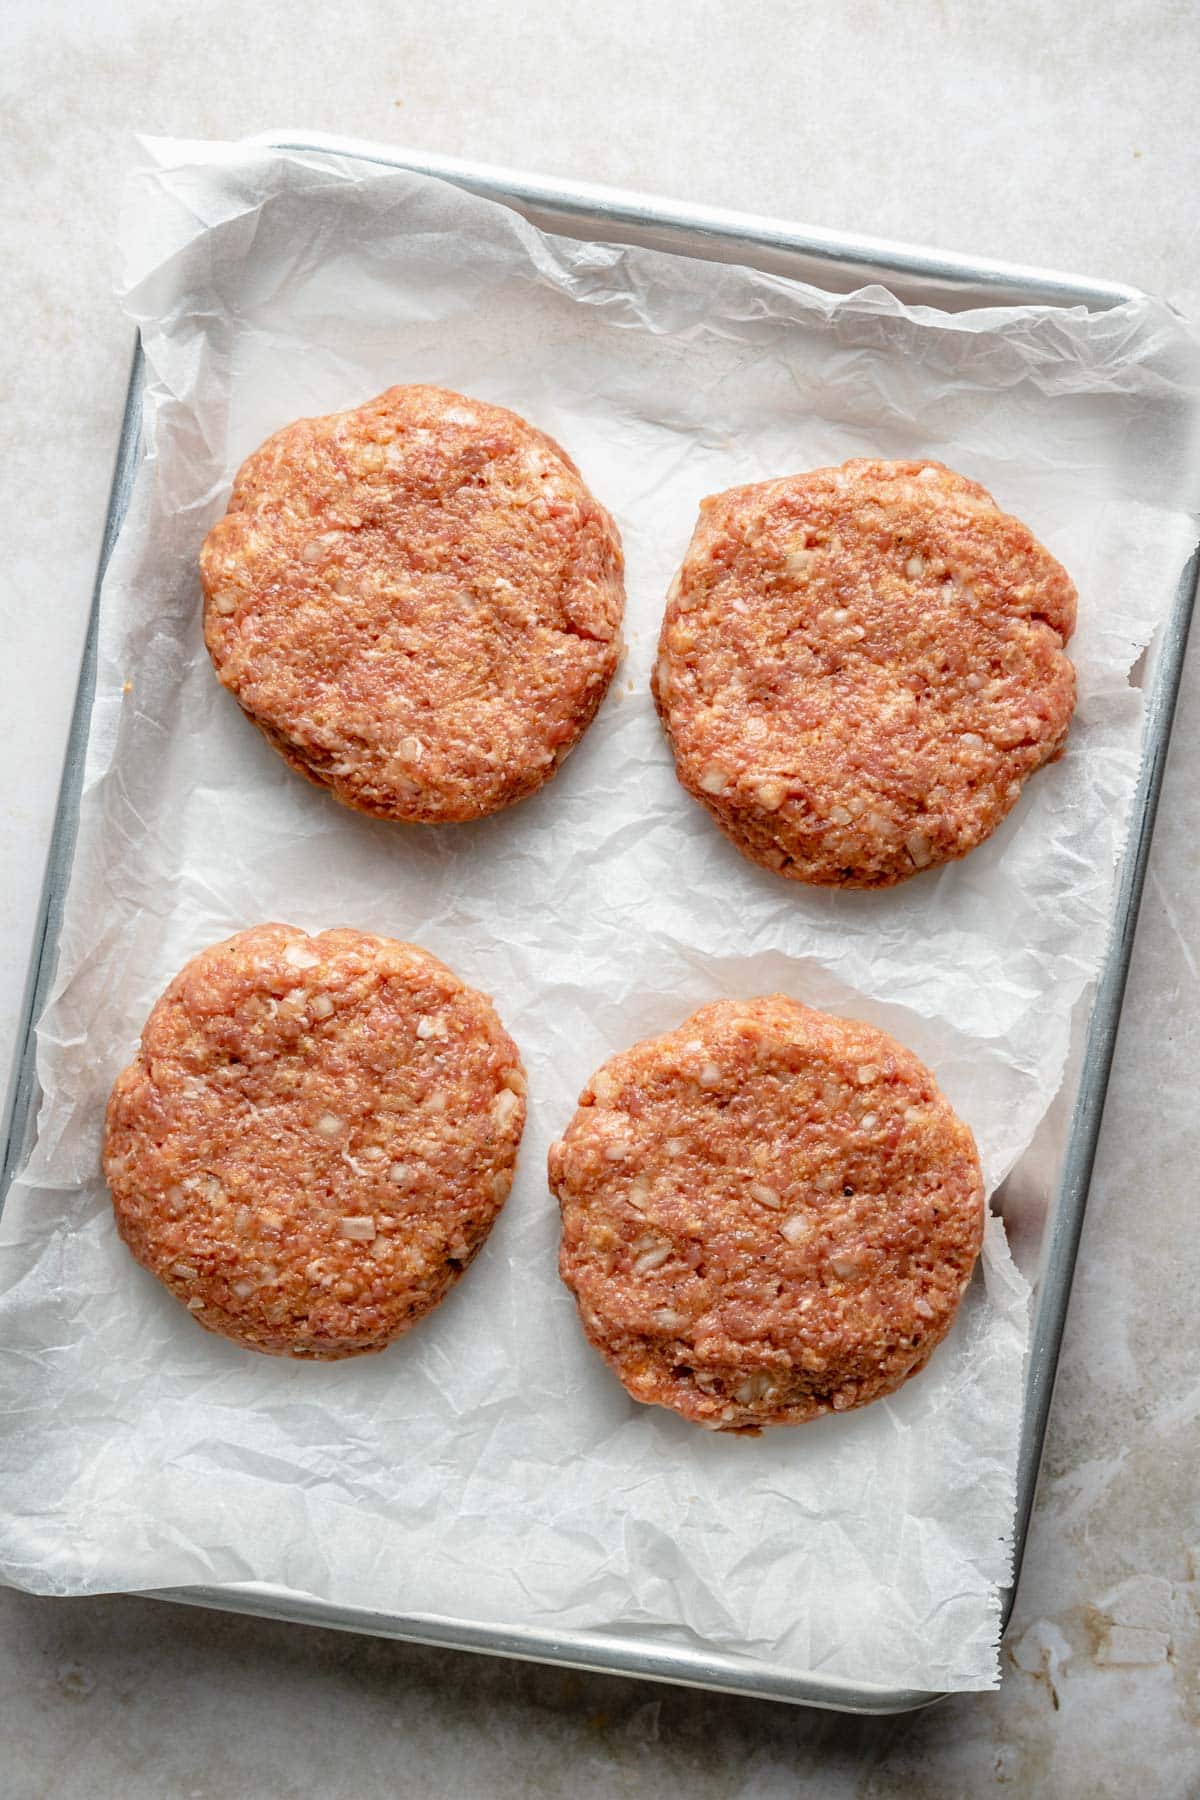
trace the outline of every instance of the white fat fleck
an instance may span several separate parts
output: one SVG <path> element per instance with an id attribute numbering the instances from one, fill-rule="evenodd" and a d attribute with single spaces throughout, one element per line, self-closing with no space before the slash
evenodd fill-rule
<path id="1" fill-rule="evenodd" d="M 705 1063 L 699 1072 L 698 1079 L 700 1086 L 709 1089 L 713 1088 L 719 1085 L 722 1079 L 722 1071 L 716 1063 L 710 1061 Z"/>
<path id="2" fill-rule="evenodd" d="M 309 968 L 317 965 L 321 959 L 302 942 L 294 941 L 287 945 L 283 953 L 283 959 L 290 966 L 298 969 Z"/>
<path id="3" fill-rule="evenodd" d="M 729 778 L 726 772 L 718 767 L 712 766 L 704 771 L 699 778 L 699 785 L 704 792 L 716 795 L 724 793 L 728 785 Z"/>
<path id="4" fill-rule="evenodd" d="M 316 1131 L 324 1137 L 333 1138 L 339 1135 L 344 1128 L 344 1121 L 338 1116 L 326 1111 L 317 1120 L 315 1126 Z"/>
<path id="5" fill-rule="evenodd" d="M 422 1040 L 428 1040 L 446 1035 L 446 1025 L 443 1015 L 425 1015 L 418 1019 L 416 1027 L 416 1036 Z"/>
<path id="6" fill-rule="evenodd" d="M 398 1161 L 392 1163 L 389 1168 L 388 1177 L 393 1184 L 400 1185 L 407 1181 L 409 1177 L 409 1165 L 403 1162 Z"/>
<path id="7" fill-rule="evenodd" d="M 327 993 L 319 993 L 312 997 L 310 1008 L 314 1016 L 318 1018 L 327 1018 L 334 1012 L 334 1003 Z"/>

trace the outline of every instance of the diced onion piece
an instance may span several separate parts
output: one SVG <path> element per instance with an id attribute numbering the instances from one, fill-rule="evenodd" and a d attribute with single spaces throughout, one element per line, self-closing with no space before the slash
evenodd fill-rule
<path id="1" fill-rule="evenodd" d="M 772 1209 L 778 1209 L 782 1203 L 780 1194 L 774 1189 L 762 1183 L 751 1183 L 748 1190 L 750 1197 L 759 1203 Z"/>
<path id="2" fill-rule="evenodd" d="M 370 1215 L 354 1215 L 341 1217 L 338 1229 L 340 1237 L 355 1241 L 370 1242 L 376 1237 L 376 1227 L 374 1217 Z"/>
<path id="3" fill-rule="evenodd" d="M 491 1110 L 493 1118 L 498 1126 L 503 1127 L 519 1109 L 520 1102 L 517 1095 L 507 1087 L 503 1087 L 493 1099 Z"/>
<path id="4" fill-rule="evenodd" d="M 671 1254 L 671 1244 L 663 1242 L 659 1242 L 642 1251 L 637 1257 L 634 1263 L 634 1273 L 641 1274 L 649 1272 L 659 1267 L 668 1260 Z"/>

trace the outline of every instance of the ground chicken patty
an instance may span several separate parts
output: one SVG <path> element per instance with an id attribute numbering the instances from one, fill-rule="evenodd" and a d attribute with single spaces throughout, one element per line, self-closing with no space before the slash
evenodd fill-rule
<path id="1" fill-rule="evenodd" d="M 592 720 L 618 663 L 624 599 L 622 551 L 615 527 L 560 446 L 510 411 L 432 386 L 394 387 L 354 411 L 294 422 L 269 439 L 239 470 L 226 515 L 210 532 L 201 555 L 206 641 L 219 678 L 291 766 L 358 811 L 409 822 L 461 821 L 489 814 L 532 793 L 549 778 Z"/>
<path id="2" fill-rule="evenodd" d="M 594 1075 L 564 1136 L 550 1151 L 548 1174 L 562 1211 L 561 1276 L 576 1297 L 584 1330 L 633 1397 L 714 1429 L 746 1431 L 857 1407 L 894 1390 L 922 1367 L 951 1324 L 980 1247 L 984 1216 L 981 1174 L 974 1142 L 917 1058 L 877 1028 L 825 1015 L 776 995 L 707 1005 L 673 1031 L 614 1056 Z"/>
<path id="3" fill-rule="evenodd" d="M 342 928 L 314 935 L 271 923 L 241 933 L 193 957 L 151 1011 L 136 1060 L 118 1077 L 108 1106 L 104 1161 L 120 1233 L 138 1261 L 168 1287 L 206 1328 L 264 1352 L 331 1359 L 381 1349 L 436 1305 L 479 1250 L 509 1191 L 525 1114 L 525 1082 L 517 1050 L 485 997 L 466 986 L 438 959 L 411 945 Z"/>
<path id="4" fill-rule="evenodd" d="M 1074 670 L 1062 650 L 1074 627 L 1077 594 L 1068 576 L 1023 524 L 999 510 L 984 488 L 937 463 L 855 460 L 834 468 L 731 490 L 708 499 L 667 603 L 652 691 L 674 751 L 678 777 L 748 857 L 791 878 L 823 886 L 884 887 L 967 853 L 990 834 L 1016 803 L 1025 778 L 1062 752 L 1074 704 Z"/>

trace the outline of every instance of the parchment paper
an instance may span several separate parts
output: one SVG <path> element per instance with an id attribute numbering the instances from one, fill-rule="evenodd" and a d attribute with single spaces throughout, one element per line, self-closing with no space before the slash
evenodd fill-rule
<path id="1" fill-rule="evenodd" d="M 545 1150 L 599 1060 L 711 998 L 777 989 L 884 1025 L 924 1057 L 976 1133 L 991 1187 L 1026 1146 L 1059 1084 L 1073 1017 L 1097 968 L 1139 754 L 1141 701 L 1127 676 L 1169 598 L 1192 537 L 1182 498 L 1196 355 L 1167 309 L 1140 301 L 1103 316 L 1024 309 L 952 316 L 905 309 L 878 287 L 841 300 L 748 270 L 543 236 L 507 210 L 431 180 L 313 154 L 151 141 L 124 210 L 124 300 L 147 349 L 147 459 L 104 589 L 98 684 L 79 841 L 55 994 L 38 1033 L 39 1141 L 5 1211 L 0 1238 L 0 1566 L 7 1581 L 48 1594 L 262 1580 L 353 1606 L 546 1629 L 616 1630 L 866 1682 L 975 1689 L 997 1681 L 998 1586 L 1008 1574 L 1027 1293 L 996 1219 L 957 1327 L 920 1379 L 866 1411 L 751 1440 L 718 1438 L 631 1402 L 584 1342 L 555 1270 L 556 1214 L 544 1183 Z M 677 786 L 646 687 L 664 594 L 706 492 L 863 453 L 937 456 L 984 482 L 1064 560 L 1080 587 L 1079 710 L 1065 759 L 1036 777 L 1007 823 L 965 862 L 880 896 L 807 892 L 745 863 Z M 289 772 L 216 684 L 202 646 L 195 557 L 244 454 L 291 417 L 355 405 L 392 382 L 430 380 L 512 406 L 563 441 L 620 524 L 628 556 L 628 659 L 597 722 L 551 786 L 512 812 L 473 827 L 406 829 L 355 818 Z M 493 996 L 530 1069 L 531 1115 L 513 1197 L 477 1265 L 439 1312 L 383 1357 L 321 1367 L 258 1358 L 199 1331 L 118 1244 L 97 1162 L 103 1102 L 154 998 L 188 954 L 268 917 L 316 928 L 344 922 L 421 941 Z"/>

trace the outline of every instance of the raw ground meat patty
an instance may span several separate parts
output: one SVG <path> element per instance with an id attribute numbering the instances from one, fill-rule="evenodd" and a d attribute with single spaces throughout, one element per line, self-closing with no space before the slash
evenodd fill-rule
<path id="1" fill-rule="evenodd" d="M 990 834 L 1016 803 L 1024 779 L 1063 750 L 1075 698 L 1074 669 L 1062 650 L 1074 627 L 1077 594 L 1067 574 L 1020 522 L 999 510 L 984 488 L 937 463 L 855 460 L 841 466 L 731 490 L 707 500 L 666 608 L 652 687 L 682 781 L 747 857 L 797 881 L 842 887 L 881 888 L 967 853 Z"/>
<path id="2" fill-rule="evenodd" d="M 465 985 L 439 960 L 410 945 L 342 928 L 313 935 L 273 923 L 242 932 L 192 958 L 151 1011 L 135 1061 L 118 1077 L 108 1107 L 104 1160 L 119 1231 L 136 1258 L 188 1307 L 199 1324 L 261 1352 L 334 1359 L 382 1348 L 437 1304 L 479 1250 L 509 1191 L 525 1114 L 525 1082 L 517 1051 L 486 998 Z"/>
<path id="3" fill-rule="evenodd" d="M 877 1028 L 821 1014 L 776 995 L 703 1007 L 673 1032 L 635 1045 L 606 1062 L 583 1091 L 579 1109 L 549 1157 L 549 1179 L 562 1211 L 561 1275 L 576 1297 L 584 1330 L 635 1400 L 664 1406 L 710 1429 L 751 1431 L 859 1406 L 894 1390 L 922 1367 L 951 1324 L 980 1247 L 984 1216 L 982 1180 L 974 1142 L 918 1059 Z"/>
<path id="4" fill-rule="evenodd" d="M 289 424 L 247 459 L 237 476 L 226 515 L 210 532 L 201 555 L 206 641 L 219 678 L 292 767 L 358 811 L 409 822 L 461 821 L 487 815 L 532 793 L 549 778 L 591 721 L 618 664 L 624 599 L 622 551 L 615 527 L 560 446 L 510 411 L 431 386 L 394 387 L 356 410 Z"/>

